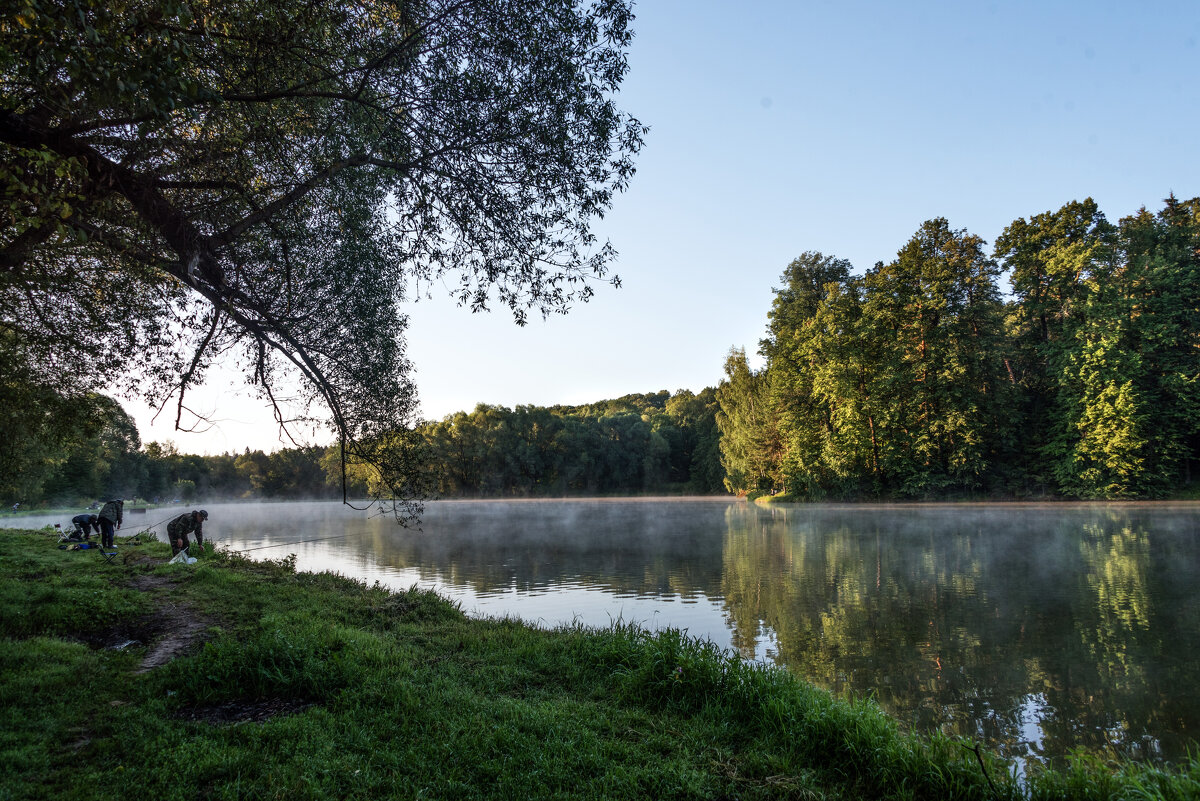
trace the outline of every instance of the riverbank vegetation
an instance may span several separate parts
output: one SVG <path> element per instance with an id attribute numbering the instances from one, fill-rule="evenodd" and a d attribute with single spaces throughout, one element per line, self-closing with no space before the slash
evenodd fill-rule
<path id="1" fill-rule="evenodd" d="M 1175 769 L 1077 759 L 1061 771 L 1034 771 L 1024 789 L 1010 777 L 1007 766 L 966 742 L 906 736 L 869 701 L 841 702 L 777 669 L 745 662 L 674 631 L 652 635 L 620 623 L 600 632 L 574 628 L 546 632 L 514 621 L 467 620 L 452 604 L 421 590 L 393 592 L 329 574 L 296 573 L 290 559 L 255 563 L 228 553 L 208 553 L 194 566 L 167 565 L 165 544 L 125 545 L 111 565 L 88 552 L 61 552 L 44 533 L 0 531 L 0 795 L 6 799 L 138 797 L 336 798 L 410 796 L 473 798 L 1120 798 L 1192 798 L 1200 789 L 1200 762 Z"/>
<path id="2" fill-rule="evenodd" d="M 1112 224 L 1091 199 L 1013 222 L 999 235 L 990 256 L 982 239 L 941 219 L 926 221 L 890 263 L 879 263 L 859 276 L 844 259 L 808 252 L 788 265 L 770 310 L 767 335 L 759 345 L 764 367 L 752 370 L 743 349 L 731 351 L 719 390 L 721 447 L 729 488 L 744 493 L 780 493 L 793 500 L 1048 496 L 1115 499 L 1167 497 L 1190 485 L 1200 446 L 1200 198 L 1182 201 L 1171 196 L 1157 213 L 1143 209 Z M 1007 272 L 1012 295 L 1005 299 L 998 279 Z"/>

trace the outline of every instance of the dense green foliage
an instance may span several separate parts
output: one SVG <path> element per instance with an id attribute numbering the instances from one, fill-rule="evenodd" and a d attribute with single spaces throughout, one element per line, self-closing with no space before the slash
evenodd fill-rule
<path id="1" fill-rule="evenodd" d="M 789 264 L 773 302 L 760 372 L 749 368 L 743 351 L 732 352 L 719 390 L 722 457 L 731 491 L 780 492 L 796 498 L 917 497 L 975 494 L 1010 496 L 1052 493 L 1084 498 L 1160 498 L 1191 481 L 1191 463 L 1200 457 L 1200 200 L 1182 201 L 1171 197 L 1156 215 L 1144 209 L 1111 225 L 1091 199 L 1012 223 L 997 240 L 993 257 L 986 254 L 983 240 L 940 219 L 926 222 L 893 261 L 854 277 L 848 262 L 809 252 Z M 1010 272 L 1012 295 L 1004 300 L 999 284 L 1002 268 Z"/>
<path id="2" fill-rule="evenodd" d="M 993 788 L 966 742 L 905 736 L 871 701 L 841 702 L 776 668 L 750 663 L 672 630 L 651 635 L 635 628 L 538 630 L 512 620 L 467 620 L 451 605 L 424 591 L 392 592 L 329 574 L 295 574 L 291 560 L 259 563 L 211 551 L 195 566 L 165 565 L 165 544 L 131 547 L 112 565 L 84 552 L 58 552 L 43 533 L 0 531 L 0 798 L 253 798 L 848 798 L 1031 799 L 1190 798 L 1200 789 L 1200 765 L 1194 759 L 1179 770 L 1075 760 L 1066 772 L 1036 772 L 1023 792 L 997 760 L 981 753 Z M 178 657 L 163 661 L 163 642 L 179 645 Z"/>
<path id="3" fill-rule="evenodd" d="M 615 106 L 614 98 L 626 74 L 632 15 L 628 0 L 485 0 L 344 0 L 332 4 L 265 0 L 4 0 L 0 17 L 0 327 L 24 343 L 30 371 L 52 377 L 65 365 L 83 366 L 88 377 L 138 376 L 135 390 L 159 401 L 176 396 L 176 420 L 185 416 L 184 396 L 213 361 L 230 353 L 285 426 L 298 416 L 327 422 L 348 453 L 375 466 L 380 490 L 410 499 L 417 456 L 402 435 L 416 422 L 417 402 L 405 349 L 405 296 L 444 282 L 459 301 L 477 311 L 499 303 L 523 323 L 529 313 L 562 313 L 606 279 L 614 251 L 590 230 L 629 182 L 645 128 Z M 279 406 L 299 386 L 300 411 Z"/>
<path id="4" fill-rule="evenodd" d="M 723 491 L 715 418 L 717 405 L 713 389 L 696 394 L 686 390 L 634 395 L 577 407 L 482 407 L 419 426 L 416 431 L 423 457 L 419 479 L 435 497 L 505 497 L 659 493 L 712 493 Z M 172 444 L 151 442 L 142 447 L 134 424 L 115 401 L 94 393 L 68 396 L 48 387 L 41 390 L 40 430 L 31 429 L 29 415 L 12 415 L 0 456 L 21 467 L 5 474 L 13 478 L 0 488 L 0 499 L 29 506 L 84 503 L 111 496 L 161 501 L 173 499 L 330 498 L 342 496 L 342 466 L 338 447 L 310 447 L 206 456 L 179 453 Z M 347 476 L 350 494 L 368 498 L 378 475 L 369 466 L 351 463 Z M 33 392 L 36 384 L 6 383 L 9 392 Z"/>
<path id="5" fill-rule="evenodd" d="M 31 504 L 51 498 L 94 498 L 123 483 L 123 478 L 137 469 L 135 464 L 141 443 L 135 423 L 113 399 L 100 395 L 82 375 L 67 375 L 51 384 L 33 371 L 12 336 L 0 336 L 0 499 Z"/>
<path id="6" fill-rule="evenodd" d="M 459 413 L 423 427 L 431 489 L 439 496 L 502 496 L 665 493 L 710 493 L 722 490 L 715 421 L 716 401 L 712 388 L 697 394 L 685 390 L 624 397 L 583 406 L 542 408 L 522 405 L 513 410 L 481 405 L 472 413 Z"/>

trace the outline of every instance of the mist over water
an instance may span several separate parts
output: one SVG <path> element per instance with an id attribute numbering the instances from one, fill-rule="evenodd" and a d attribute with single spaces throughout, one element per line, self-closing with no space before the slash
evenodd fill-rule
<path id="1" fill-rule="evenodd" d="M 1200 709 L 1194 689 L 1200 683 L 1199 504 L 1053 505 L 758 506 L 721 499 L 450 502 L 429 503 L 420 531 L 399 529 L 390 517 L 374 517 L 334 503 L 210 505 L 207 535 L 256 559 L 296 554 L 300 569 L 328 570 L 398 588 L 421 585 L 458 601 L 469 615 L 518 617 L 544 627 L 574 622 L 601 627 L 618 618 L 655 629 L 675 626 L 756 659 L 781 665 L 838 694 L 872 695 L 907 727 L 966 735 L 1013 757 L 1057 758 L 1076 747 L 1152 760 L 1180 757 L 1196 738 Z M 129 515 L 122 533 L 128 535 L 168 514 L 152 509 L 144 521 Z M 6 525 L 44 525 L 45 519 L 7 520 Z"/>

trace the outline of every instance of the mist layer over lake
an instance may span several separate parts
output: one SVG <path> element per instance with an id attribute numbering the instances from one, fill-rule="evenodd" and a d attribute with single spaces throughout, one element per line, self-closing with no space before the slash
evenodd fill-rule
<path id="1" fill-rule="evenodd" d="M 401 529 L 388 517 L 373 517 L 333 503 L 210 506 L 209 536 L 254 558 L 279 558 L 295 552 L 300 569 L 327 570 L 400 588 L 418 584 L 458 601 L 469 615 L 516 616 L 537 625 L 634 621 L 650 628 L 677 627 L 735 649 L 745 657 L 775 663 L 838 694 L 872 695 L 907 727 L 966 735 L 1011 756 L 1058 757 L 1075 747 L 1154 760 L 1181 756 L 1200 728 L 1200 617 L 1198 505 L 794 506 L 767 508 L 728 500 L 636 501 L 439 502 L 428 505 L 420 532 Z M 159 519 L 154 509 L 144 522 L 130 515 L 122 535 Z"/>

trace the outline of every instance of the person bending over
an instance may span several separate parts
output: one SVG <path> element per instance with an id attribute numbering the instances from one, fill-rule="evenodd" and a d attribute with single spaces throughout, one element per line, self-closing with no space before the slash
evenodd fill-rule
<path id="1" fill-rule="evenodd" d="M 197 544 L 203 547 L 202 523 L 208 519 L 208 513 L 204 510 L 194 510 L 176 517 L 167 524 L 168 538 L 171 544 L 173 556 L 191 545 L 187 536 L 194 531 Z"/>
<path id="2" fill-rule="evenodd" d="M 77 535 L 81 541 L 89 541 L 93 528 L 97 534 L 101 531 L 99 519 L 97 515 L 84 513 L 73 517 L 71 521 L 74 527 L 71 537 L 75 538 Z"/>
<path id="3" fill-rule="evenodd" d="M 120 528 L 123 520 L 123 499 L 113 499 L 104 504 L 98 515 L 102 547 L 114 547 L 115 530 Z"/>

